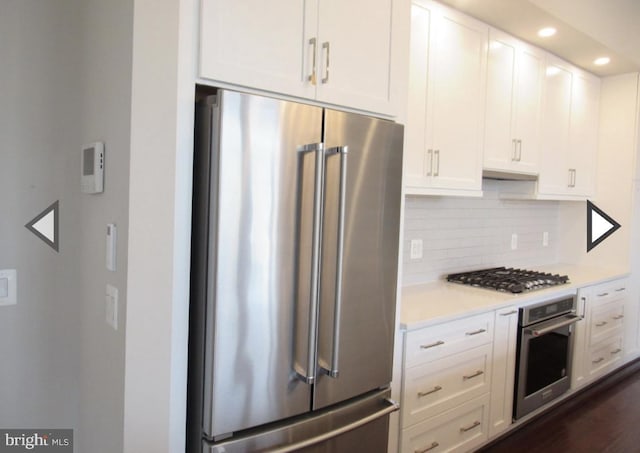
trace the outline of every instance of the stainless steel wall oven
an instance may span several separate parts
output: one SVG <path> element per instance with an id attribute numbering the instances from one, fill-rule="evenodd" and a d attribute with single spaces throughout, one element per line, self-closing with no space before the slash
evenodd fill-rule
<path id="1" fill-rule="evenodd" d="M 516 375 L 513 419 L 518 419 L 553 400 L 570 388 L 572 355 L 573 351 L 573 324 L 582 318 L 576 315 L 576 298 L 574 294 L 564 297 L 520 308 L 518 327 L 518 352 L 516 366 Z"/>

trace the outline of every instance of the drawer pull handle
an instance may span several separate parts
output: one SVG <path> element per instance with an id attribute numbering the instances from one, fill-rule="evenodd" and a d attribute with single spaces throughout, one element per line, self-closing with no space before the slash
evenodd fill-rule
<path id="1" fill-rule="evenodd" d="M 433 442 L 430 446 L 424 449 L 420 450 L 414 450 L 414 453 L 425 453 L 436 448 L 440 445 L 438 442 Z"/>
<path id="2" fill-rule="evenodd" d="M 474 331 L 470 332 L 466 332 L 465 336 L 471 336 L 479 334 L 486 332 L 486 329 L 481 329 Z"/>
<path id="3" fill-rule="evenodd" d="M 599 297 L 604 297 L 609 295 L 609 293 L 608 292 L 605 292 L 600 294 L 596 295 Z"/>
<path id="4" fill-rule="evenodd" d="M 615 316 L 611 319 L 618 320 L 623 319 L 624 317 L 624 315 L 622 314 Z"/>
<path id="5" fill-rule="evenodd" d="M 500 316 L 508 316 L 518 313 L 518 310 L 513 310 L 505 313 L 501 313 Z"/>
<path id="6" fill-rule="evenodd" d="M 622 287 L 615 290 L 617 292 L 621 292 L 626 290 L 626 287 Z"/>
<path id="7" fill-rule="evenodd" d="M 597 359 L 592 361 L 593 364 L 597 364 L 602 362 L 603 361 L 605 360 L 603 359 L 605 358 L 601 357 Z"/>
<path id="8" fill-rule="evenodd" d="M 485 373 L 481 370 L 479 370 L 474 373 L 475 374 L 469 375 L 465 375 L 463 376 L 463 380 L 467 380 L 472 379 L 481 375 Z"/>
<path id="9" fill-rule="evenodd" d="M 476 421 L 470 426 L 466 427 L 462 427 L 460 428 L 460 432 L 466 432 L 471 430 L 481 425 L 481 423 L 480 421 Z"/>
<path id="10" fill-rule="evenodd" d="M 611 351 L 611 355 L 614 355 L 619 353 L 623 350 L 620 348 L 618 348 L 613 351 Z"/>
<path id="11" fill-rule="evenodd" d="M 418 392 L 418 394 L 417 394 L 419 398 L 424 397 L 442 390 L 442 387 L 440 386 L 435 386 L 433 389 L 425 392 Z"/>
<path id="12" fill-rule="evenodd" d="M 601 327 L 606 325 L 608 323 L 605 321 L 601 321 L 603 322 L 596 323 L 595 326 L 597 327 Z"/>
<path id="13" fill-rule="evenodd" d="M 440 340 L 436 342 L 431 344 L 424 345 L 420 345 L 420 348 L 423 349 L 427 349 L 445 344 L 445 342 Z"/>

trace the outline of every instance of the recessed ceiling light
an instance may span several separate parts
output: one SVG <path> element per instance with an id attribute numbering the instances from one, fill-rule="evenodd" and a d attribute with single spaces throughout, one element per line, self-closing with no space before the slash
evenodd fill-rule
<path id="1" fill-rule="evenodd" d="M 544 38 L 549 37 L 555 35 L 557 31 L 555 28 L 551 27 L 547 27 L 540 29 L 537 34 L 539 36 Z"/>
<path id="2" fill-rule="evenodd" d="M 601 57 L 594 60 L 594 64 L 599 66 L 608 64 L 610 62 L 610 58 L 608 57 Z"/>

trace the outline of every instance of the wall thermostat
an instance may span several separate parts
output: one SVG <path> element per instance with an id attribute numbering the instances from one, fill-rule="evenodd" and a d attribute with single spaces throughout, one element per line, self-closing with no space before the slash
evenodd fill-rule
<path id="1" fill-rule="evenodd" d="M 103 192 L 104 180 L 104 144 L 100 141 L 83 146 L 81 157 L 81 192 L 90 194 Z"/>

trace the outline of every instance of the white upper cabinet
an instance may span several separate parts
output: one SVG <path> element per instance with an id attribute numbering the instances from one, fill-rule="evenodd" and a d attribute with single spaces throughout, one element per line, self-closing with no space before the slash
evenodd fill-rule
<path id="1" fill-rule="evenodd" d="M 490 29 L 490 35 L 487 74 L 487 97 L 485 115 L 484 169 L 488 171 L 530 174 L 534 175 L 538 173 L 539 152 L 540 116 L 545 65 L 545 53 L 495 29 Z"/>
<path id="2" fill-rule="evenodd" d="M 351 0 L 347 2 L 336 0 L 276 0 L 270 1 L 248 0 L 202 0 L 201 7 L 199 76 L 203 79 L 294 96 L 387 115 L 396 115 L 391 83 L 393 0 Z"/>
<path id="3" fill-rule="evenodd" d="M 600 87 L 600 81 L 597 77 L 571 66 L 555 57 L 547 55 L 546 77 L 543 110 L 543 122 L 540 175 L 538 185 L 538 198 L 584 200 L 595 192 L 595 171 L 597 148 Z"/>
<path id="4" fill-rule="evenodd" d="M 599 120 L 600 79 L 583 71 L 575 70 L 572 88 L 572 102 L 569 141 L 569 161 L 573 179 L 570 189 L 570 193 L 586 197 L 595 195 L 596 163 L 598 142 Z"/>
<path id="5" fill-rule="evenodd" d="M 407 193 L 420 194 L 481 196 L 482 160 L 482 143 L 487 54 L 488 26 L 467 16 L 433 2 L 420 0 L 413 3 L 412 10 L 408 112 L 405 134 L 405 184 Z"/>

